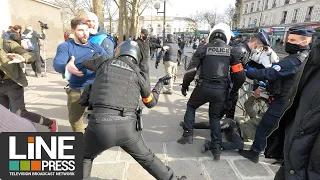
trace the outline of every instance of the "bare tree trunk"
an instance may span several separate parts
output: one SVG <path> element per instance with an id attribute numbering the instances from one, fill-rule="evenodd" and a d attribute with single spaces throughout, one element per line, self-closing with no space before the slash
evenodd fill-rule
<path id="1" fill-rule="evenodd" d="M 141 16 L 137 16 L 135 24 L 135 29 L 134 27 L 135 31 L 135 35 L 137 35 L 139 32 L 139 17 Z"/>
<path id="2" fill-rule="evenodd" d="M 128 10 L 126 5 L 125 3 L 124 10 L 124 15 L 125 19 L 124 17 L 125 21 L 125 33 L 124 31 L 125 35 L 125 39 L 126 41 L 129 37 L 129 28 L 128 15 L 128 11 L 126 10 Z"/>
<path id="3" fill-rule="evenodd" d="M 137 15 L 138 0 L 133 0 L 132 5 L 131 16 L 131 20 L 130 33 L 133 39 L 134 36 L 136 36 L 136 22 L 137 17 L 136 13 Z"/>
<path id="4" fill-rule="evenodd" d="M 118 44 L 121 44 L 123 40 L 123 32 L 124 18 L 123 13 L 124 15 L 124 8 L 126 0 L 119 0 L 119 13 L 118 28 L 118 36 L 119 36 L 118 40 Z"/>
<path id="5" fill-rule="evenodd" d="M 99 24 L 102 27 L 104 27 L 104 22 L 103 7 L 103 0 L 92 0 L 93 4 L 93 12 L 98 16 Z"/>

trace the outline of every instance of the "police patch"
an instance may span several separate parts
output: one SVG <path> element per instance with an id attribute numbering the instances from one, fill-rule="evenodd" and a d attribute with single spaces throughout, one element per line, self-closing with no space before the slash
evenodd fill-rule
<path id="1" fill-rule="evenodd" d="M 207 47 L 207 50 L 206 55 L 210 55 L 221 56 L 230 56 L 230 48 L 224 47 Z"/>
<path id="2" fill-rule="evenodd" d="M 113 61 L 112 59 L 111 65 L 114 66 L 119 67 L 119 68 L 131 71 L 134 71 L 129 65 L 122 61 L 115 59 Z"/>
<path id="3" fill-rule="evenodd" d="M 275 65 L 273 66 L 272 67 L 272 68 L 279 72 L 281 70 L 281 66 L 279 65 Z"/>

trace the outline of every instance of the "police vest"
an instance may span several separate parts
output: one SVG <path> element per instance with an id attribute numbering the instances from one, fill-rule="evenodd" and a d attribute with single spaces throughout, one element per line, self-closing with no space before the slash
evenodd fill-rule
<path id="1" fill-rule="evenodd" d="M 277 96 L 284 97 L 288 94 L 289 90 L 291 89 L 294 82 L 294 76 L 284 78 L 275 80 L 276 81 L 269 82 L 267 89 L 268 90 L 270 94 Z M 299 53 L 301 54 L 294 54 L 290 55 L 283 59 L 283 60 L 292 58 L 296 58 L 301 62 L 303 62 L 305 60 L 306 56 L 304 53 Z"/>
<path id="2" fill-rule="evenodd" d="M 100 66 L 96 72 L 96 76 L 93 83 L 89 101 L 93 108 L 97 107 L 128 111 L 134 111 L 138 107 L 140 96 L 140 87 L 137 83 L 137 71 L 121 59 L 112 58 L 107 61 Z"/>
<path id="3" fill-rule="evenodd" d="M 202 79 L 205 81 L 225 80 L 227 81 L 230 68 L 229 65 L 230 65 L 230 61 L 231 47 L 222 42 L 222 41 L 217 40 L 212 43 L 207 44 L 206 47 L 206 53 L 205 57 L 202 61 L 201 66 L 201 70 L 200 79 Z"/>

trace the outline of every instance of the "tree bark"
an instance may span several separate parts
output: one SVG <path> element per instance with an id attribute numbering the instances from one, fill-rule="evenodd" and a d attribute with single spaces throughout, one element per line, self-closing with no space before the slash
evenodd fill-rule
<path id="1" fill-rule="evenodd" d="M 123 35 L 124 15 L 123 17 L 124 13 L 124 8 L 126 0 L 119 0 L 119 13 L 118 28 L 118 45 L 122 43 L 123 39 Z"/>
<path id="2" fill-rule="evenodd" d="M 132 37 L 132 38 L 137 35 L 136 32 L 137 32 L 136 29 L 136 24 L 137 14 L 138 0 L 133 0 L 132 5 L 131 16 L 131 20 L 130 33 Z"/>
<path id="3" fill-rule="evenodd" d="M 104 22 L 103 7 L 103 0 L 92 0 L 93 4 L 93 12 L 98 16 L 99 24 L 100 26 L 104 28 Z"/>
<path id="4" fill-rule="evenodd" d="M 135 28 L 135 32 L 136 36 L 139 32 L 139 15 L 136 19 L 135 26 L 134 30 Z"/>
<path id="5" fill-rule="evenodd" d="M 126 41 L 129 37 L 129 28 L 128 13 L 127 4 L 125 3 L 124 9 L 124 13 L 125 27 L 125 33 L 124 31 L 125 35 L 125 39 Z"/>

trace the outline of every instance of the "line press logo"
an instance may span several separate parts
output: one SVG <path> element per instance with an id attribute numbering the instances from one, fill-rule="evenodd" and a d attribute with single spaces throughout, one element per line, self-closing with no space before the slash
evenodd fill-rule
<path id="1" fill-rule="evenodd" d="M 0 156 L 4 161 L 0 161 L 0 178 L 3 180 L 11 179 L 9 180 L 20 179 L 26 180 L 29 179 L 36 180 L 46 178 L 47 180 L 54 179 L 65 180 L 63 179 L 74 180 L 78 180 L 82 179 L 83 139 L 82 133 L 75 133 L 70 133 L 0 133 L 0 142 L 5 148 L 0 148 Z"/>

